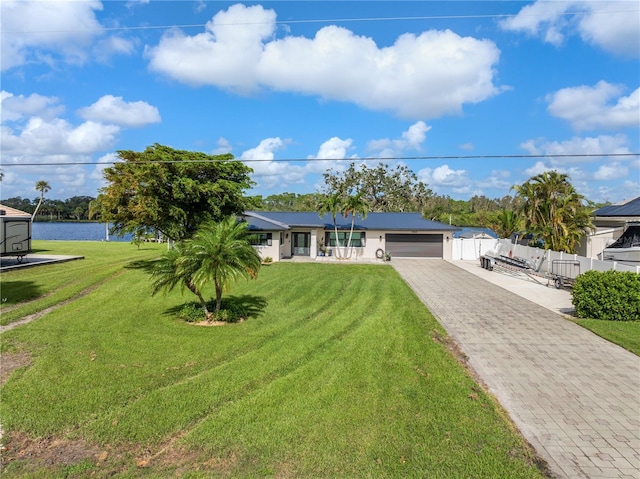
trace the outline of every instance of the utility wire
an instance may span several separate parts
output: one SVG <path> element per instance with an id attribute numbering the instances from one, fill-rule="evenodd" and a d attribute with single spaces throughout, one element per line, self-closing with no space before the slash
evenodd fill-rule
<path id="1" fill-rule="evenodd" d="M 380 17 L 366 17 L 323 19 L 283 20 L 277 20 L 272 23 L 277 25 L 290 24 L 369 22 L 386 21 L 446 20 L 463 19 L 492 19 L 520 17 L 539 17 L 544 15 L 510 14 L 478 14 L 474 15 L 444 15 L 422 16 Z M 124 31 L 147 30 L 181 28 L 203 28 L 208 24 L 179 24 L 177 25 L 159 25 L 108 27 L 81 29 L 24 31 L 10 30 L 0 30 L 1 35 L 22 34 L 55 33 L 107 32 L 116 31 Z M 623 13 L 639 13 L 640 9 L 631 10 L 593 11 L 559 12 L 555 14 L 558 16 L 575 16 L 587 14 L 592 15 Z M 272 22 L 239 22 L 235 23 L 216 23 L 215 26 L 231 26 L 264 25 Z"/>
<path id="2" fill-rule="evenodd" d="M 361 161 L 387 161 L 422 160 L 426 161 L 443 160 L 488 159 L 524 159 L 557 158 L 601 158 L 640 157 L 640 153 L 604 153 L 602 154 L 569 154 L 553 155 L 549 154 L 509 155 L 461 155 L 427 156 L 379 157 L 365 157 L 337 159 L 333 158 L 293 158 L 271 159 L 250 159 L 236 158 L 228 159 L 178 160 L 160 160 L 148 162 L 130 162 L 127 164 L 154 164 L 195 163 L 215 163 L 235 161 L 245 163 L 274 162 L 303 162 L 326 161 L 352 162 Z M 86 162 L 68 162 L 16 163 L 0 163 L 1 168 L 16 166 L 58 166 L 81 165 L 114 165 L 126 162 L 114 160 L 108 161 Z"/>

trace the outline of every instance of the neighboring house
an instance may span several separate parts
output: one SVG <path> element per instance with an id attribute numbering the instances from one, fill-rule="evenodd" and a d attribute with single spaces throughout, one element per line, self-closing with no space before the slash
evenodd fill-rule
<path id="1" fill-rule="evenodd" d="M 345 251 L 350 231 L 352 217 L 336 216 L 338 238 L 342 257 L 346 256 L 352 259 L 374 259 L 383 257 L 385 253 L 390 253 L 392 257 L 418 257 L 451 259 L 453 233 L 460 228 L 422 218 L 421 213 L 369 213 L 364 220 L 356 215 L 350 251 Z M 337 256 L 335 234 L 333 220 L 329 213 L 321 217 L 316 212 L 257 212 L 249 211 L 243 215 L 254 237 L 254 243 L 262 258 L 271 257 L 274 261 L 295 256 L 305 256 L 313 258 L 325 255 Z"/>
<path id="2" fill-rule="evenodd" d="M 453 238 L 458 239 L 498 239 L 498 235 L 492 230 L 488 228 L 476 227 L 464 227 L 459 230 L 453 233 Z"/>
<path id="3" fill-rule="evenodd" d="M 584 238 L 578 252 L 579 255 L 593 258 L 597 258 L 600 253 L 609 245 L 613 243 L 622 235 L 626 223 L 634 221 L 640 221 L 640 197 L 639 197 L 616 204 L 604 206 L 593 213 L 593 222 L 596 229 L 593 233 Z"/>

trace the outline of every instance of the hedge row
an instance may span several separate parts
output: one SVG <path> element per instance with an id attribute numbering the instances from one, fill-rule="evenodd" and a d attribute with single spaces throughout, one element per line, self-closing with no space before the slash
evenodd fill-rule
<path id="1" fill-rule="evenodd" d="M 592 270 L 580 275 L 576 280 L 572 292 L 572 301 L 578 317 L 583 318 L 620 321 L 627 321 L 640 320 L 640 275 L 632 272 L 609 271 L 601 272 Z"/>

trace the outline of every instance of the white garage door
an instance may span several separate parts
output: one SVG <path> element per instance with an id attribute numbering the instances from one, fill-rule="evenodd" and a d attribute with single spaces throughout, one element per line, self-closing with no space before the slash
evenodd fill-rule
<path id="1" fill-rule="evenodd" d="M 418 257 L 443 258 L 443 234 L 386 234 L 386 251 L 391 253 L 391 257 Z"/>

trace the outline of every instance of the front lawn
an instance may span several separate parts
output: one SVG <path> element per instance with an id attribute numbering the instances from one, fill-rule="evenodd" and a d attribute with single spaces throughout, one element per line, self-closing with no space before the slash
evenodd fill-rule
<path id="1" fill-rule="evenodd" d="M 99 266 L 93 254 L 110 245 L 75 243 L 78 252 L 90 259 L 65 265 L 86 268 L 74 272 L 84 294 L 59 293 L 71 288 L 72 279 L 61 280 L 64 265 L 35 268 L 19 272 L 19 281 L 36 285 L 31 304 L 56 295 L 71 300 L 41 318 L 2 334 L 3 355 L 30 356 L 30 365 L 16 370 L 2 388 L 1 414 L 4 431 L 3 477 L 399 477 L 482 477 L 545 478 L 534 463 L 534 456 L 495 402 L 472 379 L 447 349 L 444 331 L 391 267 L 383 265 L 315 264 L 274 264 L 261 270 L 257 281 L 238 283 L 227 297 L 251 306 L 252 314 L 245 322 L 217 327 L 203 327 L 181 322 L 174 317 L 183 304 L 195 300 L 189 293 L 151 296 L 146 261 L 162 252 L 156 247 L 139 252 L 129 244 L 130 262 L 115 254 L 113 268 Z M 3 274 L 2 281 L 12 282 L 15 273 Z"/>

